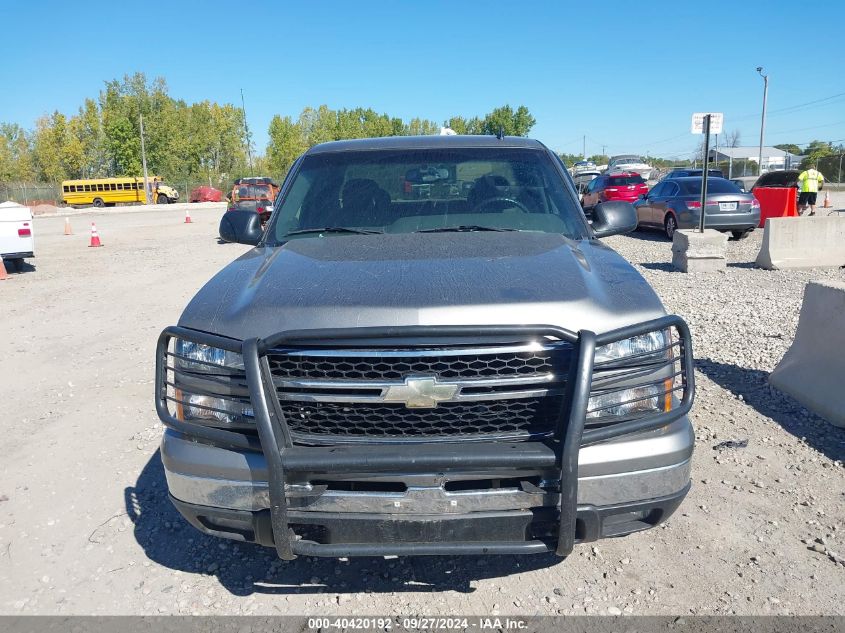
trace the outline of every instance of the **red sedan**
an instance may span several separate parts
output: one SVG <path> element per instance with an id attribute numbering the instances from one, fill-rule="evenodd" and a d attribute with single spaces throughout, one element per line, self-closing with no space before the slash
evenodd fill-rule
<path id="1" fill-rule="evenodd" d="M 648 193 L 648 187 L 642 177 L 637 172 L 621 172 L 612 174 L 602 175 L 591 181 L 584 193 L 582 200 L 582 205 L 585 210 L 591 209 L 600 203 L 610 200 L 619 200 L 633 203 L 642 195 Z"/>
<path id="2" fill-rule="evenodd" d="M 189 200 L 191 203 L 198 202 L 218 202 L 222 201 L 223 197 L 222 191 L 210 186 L 199 186 L 191 191 Z"/>

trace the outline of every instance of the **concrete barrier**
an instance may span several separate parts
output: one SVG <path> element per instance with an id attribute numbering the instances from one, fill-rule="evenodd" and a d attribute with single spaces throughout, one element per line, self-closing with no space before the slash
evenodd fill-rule
<path id="1" fill-rule="evenodd" d="M 845 282 L 813 281 L 806 285 L 798 327 L 793 343 L 769 378 L 770 385 L 794 398 L 809 409 L 837 426 L 845 427 Z"/>
<path id="2" fill-rule="evenodd" d="M 845 266 L 845 217 L 838 216 L 825 216 L 786 218 L 770 218 L 766 221 L 761 248 L 756 260 L 757 266 L 767 269 L 796 269 L 822 267 L 836 267 Z"/>

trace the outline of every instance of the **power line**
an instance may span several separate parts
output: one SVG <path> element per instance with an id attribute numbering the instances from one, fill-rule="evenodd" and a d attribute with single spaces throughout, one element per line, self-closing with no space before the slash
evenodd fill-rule
<path id="1" fill-rule="evenodd" d="M 780 113 L 801 109 L 812 105 L 817 104 L 834 99 L 845 96 L 845 92 L 808 102 L 805 103 L 778 109 L 771 112 L 771 114 Z"/>
<path id="2" fill-rule="evenodd" d="M 845 124 L 845 121 L 837 121 L 837 122 L 807 127 L 788 130 L 784 130 L 775 132 L 772 132 L 772 134 L 786 134 L 794 132 L 811 130 L 821 128 L 830 127 L 838 125 Z"/>
<path id="3" fill-rule="evenodd" d="M 845 93 L 837 93 L 837 94 L 807 102 L 773 110 L 767 113 L 767 116 L 785 114 L 790 114 L 810 107 L 814 107 L 825 102 L 831 101 L 845 96 Z M 738 121 L 756 118 L 759 114 L 755 113 L 753 114 L 747 114 L 731 117 L 731 121 Z"/>

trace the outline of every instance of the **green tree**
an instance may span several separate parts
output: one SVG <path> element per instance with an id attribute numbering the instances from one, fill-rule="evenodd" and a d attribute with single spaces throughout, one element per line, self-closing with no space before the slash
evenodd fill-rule
<path id="1" fill-rule="evenodd" d="M 526 107 L 522 105 L 515 111 L 508 105 L 506 105 L 495 109 L 484 117 L 481 133 L 494 135 L 500 133 L 500 131 L 509 136 L 527 136 L 530 131 L 536 123 L 536 119 L 532 116 Z"/>
<path id="2" fill-rule="evenodd" d="M 833 147 L 831 143 L 818 140 L 813 140 L 803 152 L 804 156 L 805 156 L 801 163 L 801 168 L 804 169 L 817 165 L 820 159 L 822 159 L 834 153 Z"/>
<path id="3" fill-rule="evenodd" d="M 39 118 L 36 123 L 36 128 L 33 139 L 33 153 L 36 178 L 40 180 L 50 182 L 58 182 L 68 177 L 70 158 L 68 151 L 69 132 L 67 118 L 56 110 L 52 115 Z"/>
<path id="4" fill-rule="evenodd" d="M 448 127 L 455 131 L 458 134 L 465 134 L 474 135 L 485 134 L 483 127 L 483 121 L 477 117 L 474 117 L 467 119 L 461 116 L 454 116 L 445 122 L 444 127 Z"/>
<path id="5" fill-rule="evenodd" d="M 298 123 L 294 123 L 290 117 L 282 117 L 275 115 L 271 121 L 269 129 L 269 141 L 266 152 L 268 167 L 272 173 L 283 177 L 287 172 L 297 157 L 307 149 L 307 142 L 302 128 Z"/>
<path id="6" fill-rule="evenodd" d="M 0 182 L 29 181 L 35 180 L 32 146 L 30 137 L 20 125 L 12 123 L 0 123 Z"/>
<path id="7" fill-rule="evenodd" d="M 775 148 L 780 149 L 789 153 L 797 155 L 803 154 L 799 146 L 794 144 L 786 144 L 780 144 L 774 145 Z"/>

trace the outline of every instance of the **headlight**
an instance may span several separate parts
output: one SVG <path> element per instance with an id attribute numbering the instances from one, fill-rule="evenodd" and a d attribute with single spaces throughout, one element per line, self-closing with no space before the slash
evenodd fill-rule
<path id="1" fill-rule="evenodd" d="M 176 408 L 176 418 L 183 420 L 208 420 L 227 425 L 242 424 L 254 420 L 254 413 L 249 398 L 245 380 L 243 359 L 241 354 L 195 342 L 177 339 L 174 348 L 175 353 L 174 376 Z"/>
<path id="2" fill-rule="evenodd" d="M 658 330 L 598 347 L 595 353 L 595 364 L 611 361 L 666 351 L 670 339 L 668 331 Z"/>
<path id="3" fill-rule="evenodd" d="M 665 406 L 664 398 L 671 398 L 671 394 L 664 394 L 665 389 L 662 384 L 653 384 L 644 386 L 621 390 L 593 396 L 589 399 L 587 417 L 588 419 L 604 417 L 623 417 L 645 412 L 662 412 Z"/>
<path id="4" fill-rule="evenodd" d="M 592 391 L 587 408 L 586 419 L 625 417 L 646 413 L 659 413 L 671 410 L 674 381 L 674 365 L 672 339 L 669 330 L 658 330 L 619 341 L 596 348 Z"/>
<path id="5" fill-rule="evenodd" d="M 191 341 L 177 339 L 175 344 L 176 366 L 180 369 L 212 373 L 216 370 L 214 366 L 226 367 L 231 369 L 244 370 L 243 357 L 238 353 Z"/>
<path id="6" fill-rule="evenodd" d="M 189 393 L 177 389 L 177 393 L 181 394 L 182 405 L 176 408 L 181 410 L 181 420 L 215 420 L 230 425 L 245 418 L 254 418 L 254 413 L 251 404 L 242 402 L 209 396 Z"/>

